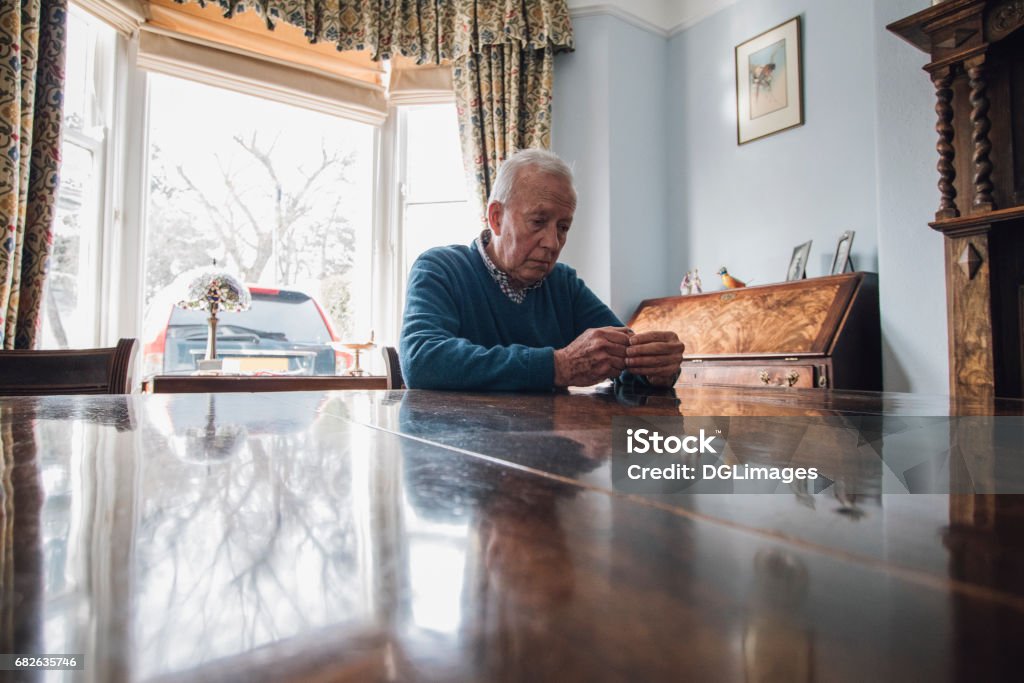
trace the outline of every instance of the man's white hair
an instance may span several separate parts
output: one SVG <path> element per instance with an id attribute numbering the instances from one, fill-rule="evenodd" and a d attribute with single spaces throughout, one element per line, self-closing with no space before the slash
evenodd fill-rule
<path id="1" fill-rule="evenodd" d="M 571 169 L 562 159 L 552 152 L 541 149 L 525 149 L 514 153 L 501 163 L 492 186 L 488 202 L 508 203 L 514 186 L 520 174 L 524 169 L 531 168 L 547 173 L 565 178 L 570 184 L 575 192 L 573 173 Z"/>

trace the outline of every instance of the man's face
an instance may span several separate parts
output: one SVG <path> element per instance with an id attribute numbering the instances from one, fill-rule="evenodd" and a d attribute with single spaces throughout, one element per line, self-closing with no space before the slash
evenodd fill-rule
<path id="1" fill-rule="evenodd" d="M 506 204 L 492 202 L 488 208 L 488 221 L 494 236 L 491 255 L 497 267 L 510 275 L 513 285 L 520 288 L 534 284 L 548 275 L 555 266 L 572 222 L 576 205 L 576 196 L 571 184 L 567 179 L 531 168 L 521 170 Z"/>

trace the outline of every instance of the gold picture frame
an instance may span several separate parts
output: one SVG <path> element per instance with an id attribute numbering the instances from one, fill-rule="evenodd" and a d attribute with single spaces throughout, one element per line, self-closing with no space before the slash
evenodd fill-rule
<path id="1" fill-rule="evenodd" d="M 739 145 L 804 124 L 802 76 L 801 18 L 797 16 L 735 47 L 737 107 L 737 141 Z"/>

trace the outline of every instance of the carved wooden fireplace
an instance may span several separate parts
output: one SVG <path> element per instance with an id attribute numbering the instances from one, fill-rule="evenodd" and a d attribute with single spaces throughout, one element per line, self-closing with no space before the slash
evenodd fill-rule
<path id="1" fill-rule="evenodd" d="M 1024 0 L 948 0 L 892 24 L 888 28 L 931 56 L 926 68 L 935 87 L 938 138 L 939 204 L 932 227 L 944 235 L 950 358 L 950 391 L 955 395 L 1024 397 L 1024 153 Z"/>

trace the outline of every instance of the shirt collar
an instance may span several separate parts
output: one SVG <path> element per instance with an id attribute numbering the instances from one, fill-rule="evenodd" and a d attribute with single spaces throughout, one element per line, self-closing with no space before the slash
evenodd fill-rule
<path id="1" fill-rule="evenodd" d="M 492 239 L 492 233 L 489 228 L 485 228 L 473 243 L 480 255 L 488 271 L 505 295 L 515 303 L 519 304 L 523 303 L 526 297 L 526 293 L 539 287 L 543 284 L 545 278 L 522 289 L 517 289 L 512 285 L 510 276 L 495 265 L 486 252 L 486 247 Z"/>

